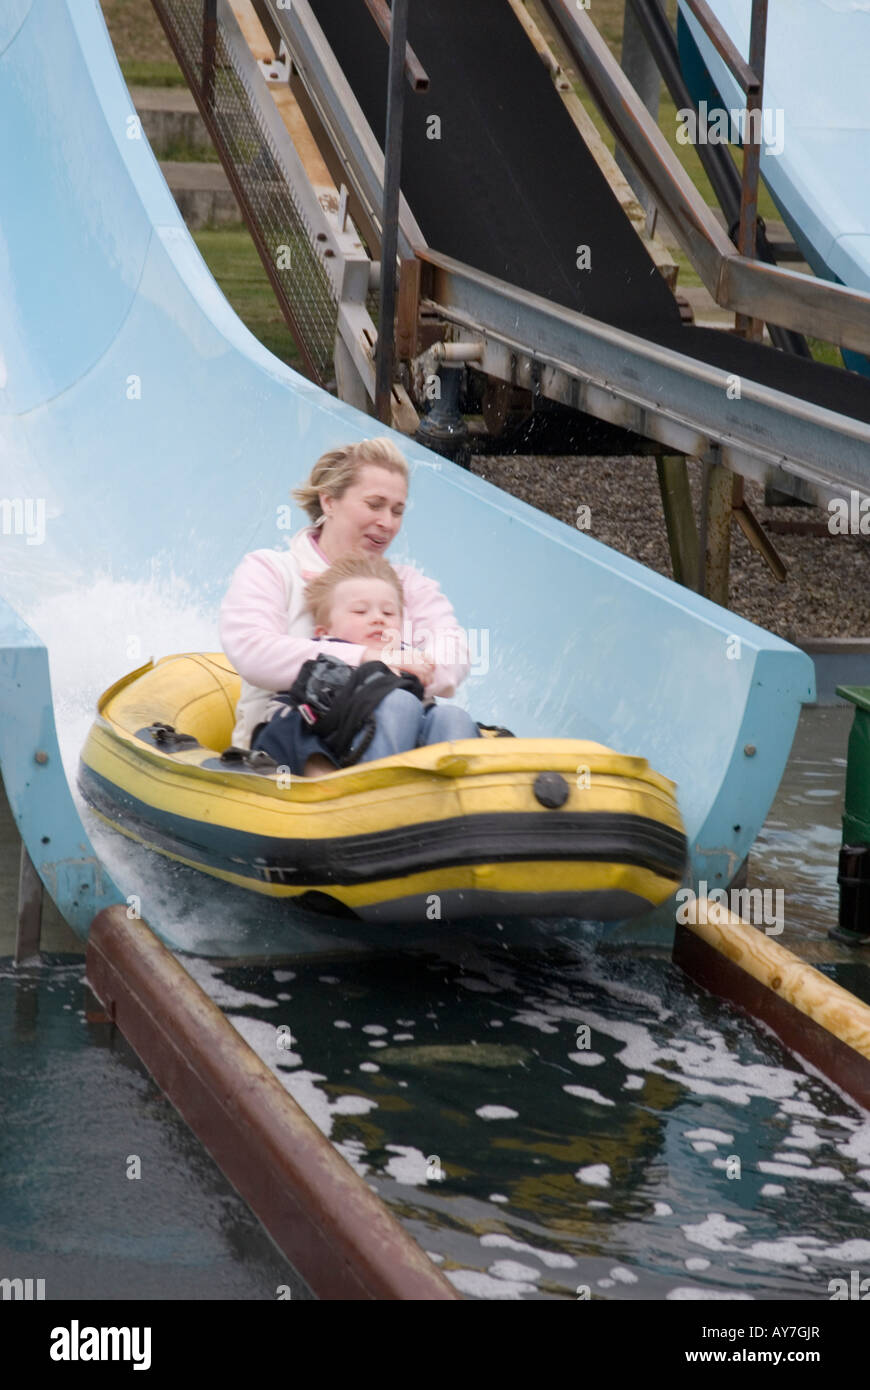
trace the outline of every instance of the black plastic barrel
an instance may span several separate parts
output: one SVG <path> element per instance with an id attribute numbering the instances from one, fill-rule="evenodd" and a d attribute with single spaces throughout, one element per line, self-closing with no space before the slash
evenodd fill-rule
<path id="1" fill-rule="evenodd" d="M 861 938 L 870 937 L 870 845 L 861 843 L 842 846 L 839 859 L 838 883 L 840 892 L 839 911 L 839 931 Z"/>

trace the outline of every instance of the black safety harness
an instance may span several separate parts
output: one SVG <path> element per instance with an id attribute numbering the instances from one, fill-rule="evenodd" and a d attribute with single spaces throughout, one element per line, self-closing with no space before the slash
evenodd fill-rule
<path id="1" fill-rule="evenodd" d="M 322 653 L 303 664 L 291 689 L 274 697 L 277 701 L 297 710 L 308 725 L 324 742 L 343 768 L 356 763 L 369 747 L 377 728 L 373 713 L 378 704 L 395 689 L 405 689 L 424 701 L 424 688 L 418 677 L 410 673 L 396 674 L 379 660 L 366 661 L 356 668 Z M 365 732 L 357 747 L 350 747 L 362 728 Z"/>

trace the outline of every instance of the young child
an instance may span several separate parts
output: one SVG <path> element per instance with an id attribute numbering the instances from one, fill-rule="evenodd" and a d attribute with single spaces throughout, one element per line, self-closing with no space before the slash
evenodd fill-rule
<path id="1" fill-rule="evenodd" d="M 383 556 L 348 555 L 335 562 L 306 586 L 306 606 L 314 618 L 314 637 L 350 642 L 367 648 L 362 661 L 380 660 L 399 675 L 404 669 L 417 676 L 424 690 L 435 672 L 435 664 L 400 640 L 403 611 L 403 597 L 400 579 Z M 380 701 L 373 713 L 377 728 L 374 738 L 360 757 L 361 761 L 380 758 L 424 744 L 481 736 L 474 719 L 458 707 L 420 699 L 407 690 L 395 689 Z M 254 743 L 293 772 L 315 777 L 334 770 L 337 762 L 297 709 L 288 708 L 286 703 L 274 711 Z M 408 666 L 403 667 L 403 652 Z"/>

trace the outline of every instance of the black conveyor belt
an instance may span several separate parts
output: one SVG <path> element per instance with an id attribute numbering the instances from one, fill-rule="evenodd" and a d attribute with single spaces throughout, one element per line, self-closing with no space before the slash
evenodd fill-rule
<path id="1" fill-rule="evenodd" d="M 410 0 L 409 41 L 430 77 L 430 90 L 416 95 L 406 85 L 402 190 L 431 248 L 550 300 L 736 374 L 863 421 L 870 422 L 870 392 L 866 378 L 736 338 L 731 333 L 682 325 L 676 302 L 620 206 L 564 106 L 549 75 L 506 0 Z M 311 0 L 312 8 L 380 144 L 385 132 L 388 50 L 363 0 Z M 590 246 L 591 270 L 577 269 L 577 247 Z M 428 117 L 440 117 L 441 139 L 427 139 Z"/>

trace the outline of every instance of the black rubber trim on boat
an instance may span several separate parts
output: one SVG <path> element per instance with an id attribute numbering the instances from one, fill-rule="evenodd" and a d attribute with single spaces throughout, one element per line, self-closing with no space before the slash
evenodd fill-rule
<path id="1" fill-rule="evenodd" d="M 200 862 L 260 881 L 303 887 L 330 884 L 350 886 L 397 878 L 448 867 L 511 862 L 615 862 L 633 865 L 680 881 L 687 859 L 687 839 L 682 832 L 642 816 L 610 812 L 556 812 L 490 813 L 335 838 L 281 840 L 159 811 L 118 788 L 81 763 L 78 783 L 86 799 L 109 820 L 125 825 L 137 837 Z"/>

